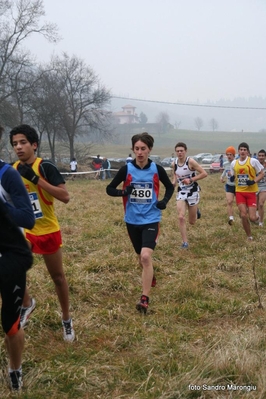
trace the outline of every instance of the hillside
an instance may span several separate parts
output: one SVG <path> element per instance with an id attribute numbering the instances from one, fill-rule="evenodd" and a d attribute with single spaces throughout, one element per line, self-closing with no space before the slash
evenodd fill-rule
<path id="1" fill-rule="evenodd" d="M 233 145 L 236 149 L 240 143 L 244 141 L 249 144 L 251 152 L 257 152 L 262 148 L 266 149 L 266 133 L 244 132 L 220 132 L 222 131 L 213 132 L 186 130 L 173 130 L 166 134 L 159 136 L 157 132 L 150 131 L 148 124 L 144 129 L 154 136 L 155 142 L 152 153 L 157 154 L 163 158 L 171 156 L 174 151 L 175 144 L 179 141 L 185 142 L 188 147 L 188 155 L 194 155 L 200 152 L 223 153 L 229 145 Z M 128 132 L 121 133 L 119 142 L 115 144 L 107 143 L 103 145 L 93 145 L 94 154 L 98 153 L 110 157 L 125 157 L 130 151 L 132 135 L 141 131 L 138 126 L 134 127 Z"/>
<path id="2" fill-rule="evenodd" d="M 195 100 L 194 105 L 182 105 L 182 101 L 175 101 L 179 104 L 169 104 L 157 101 L 152 102 L 147 99 L 142 101 L 124 98 L 112 98 L 109 109 L 113 112 L 121 111 L 121 107 L 128 103 L 136 108 L 136 112 L 139 116 L 141 112 L 145 113 L 148 118 L 148 122 L 154 123 L 161 112 L 167 113 L 170 119 L 169 121 L 174 127 L 176 123 L 183 129 L 195 129 L 195 118 L 200 117 L 204 123 L 203 130 L 211 131 L 210 121 L 213 118 L 218 122 L 219 130 L 227 131 L 229 132 L 234 130 L 243 131 L 259 131 L 266 128 L 266 98 L 254 98 L 245 99 L 243 98 L 237 98 L 231 101 L 225 99 L 215 102 L 206 102 L 211 107 L 203 106 Z M 167 101 L 167 93 L 165 98 Z M 242 109 L 237 107 L 245 107 Z"/>

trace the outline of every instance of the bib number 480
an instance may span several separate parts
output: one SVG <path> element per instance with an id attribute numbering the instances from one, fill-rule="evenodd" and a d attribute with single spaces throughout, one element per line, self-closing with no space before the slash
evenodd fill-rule
<path id="1" fill-rule="evenodd" d="M 134 183 L 134 188 L 130 196 L 130 201 L 131 203 L 148 204 L 152 202 L 153 188 L 153 187 L 152 183 L 146 182 L 137 182 L 139 183 Z"/>
<path id="2" fill-rule="evenodd" d="M 152 193 L 151 189 L 134 189 L 131 194 L 131 196 L 134 196 L 136 198 L 150 198 L 152 195 Z"/>

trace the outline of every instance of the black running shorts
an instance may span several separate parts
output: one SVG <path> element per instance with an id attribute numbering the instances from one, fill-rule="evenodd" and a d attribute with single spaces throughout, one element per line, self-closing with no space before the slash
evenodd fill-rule
<path id="1" fill-rule="evenodd" d="M 154 249 L 156 245 L 159 233 L 159 222 L 154 223 L 141 225 L 135 225 L 127 223 L 126 223 L 129 236 L 135 251 L 138 255 L 141 253 L 141 249 L 144 247 L 154 250 Z"/>

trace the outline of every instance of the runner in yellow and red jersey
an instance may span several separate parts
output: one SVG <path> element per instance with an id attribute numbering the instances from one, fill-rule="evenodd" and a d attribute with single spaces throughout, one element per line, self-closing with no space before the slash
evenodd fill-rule
<path id="1" fill-rule="evenodd" d="M 33 253 L 42 254 L 47 268 L 50 275 L 53 280 L 62 311 L 62 320 L 64 339 L 69 342 L 73 341 L 75 336 L 72 321 L 69 312 L 69 297 L 68 286 L 63 269 L 62 254 L 62 242 L 60 229 L 57 218 L 54 211 L 54 200 L 55 198 L 62 202 L 69 203 L 69 194 L 65 187 L 65 181 L 55 165 L 50 161 L 37 158 L 35 153 L 38 147 L 39 139 L 38 135 L 35 129 L 28 125 L 24 124 L 12 129 L 10 133 L 10 141 L 19 159 L 13 166 L 19 171 L 30 197 L 35 215 L 36 222 L 34 228 L 30 230 L 25 229 L 26 238 L 30 244 Z M 21 325 L 24 327 L 28 319 L 36 304 L 35 299 L 30 297 L 27 289 L 23 301 L 23 307 L 21 313 Z"/>
<path id="2" fill-rule="evenodd" d="M 244 142 L 241 142 L 238 147 L 239 158 L 235 160 L 231 163 L 231 174 L 232 172 L 231 180 L 235 182 L 236 200 L 243 226 L 249 241 L 253 239 L 251 232 L 250 221 L 253 222 L 258 223 L 259 219 L 256 213 L 257 206 L 256 195 L 258 188 L 258 183 L 264 176 L 264 168 L 258 160 L 249 156 L 250 152 L 248 144 Z"/>

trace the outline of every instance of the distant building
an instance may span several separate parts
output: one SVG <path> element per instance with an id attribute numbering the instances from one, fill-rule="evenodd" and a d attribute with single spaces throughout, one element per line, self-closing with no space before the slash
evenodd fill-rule
<path id="1" fill-rule="evenodd" d="M 137 114 L 135 112 L 136 107 L 133 106 L 128 104 L 122 107 L 122 111 L 112 113 L 115 120 L 118 124 L 130 124 L 139 123 L 139 118 Z"/>

